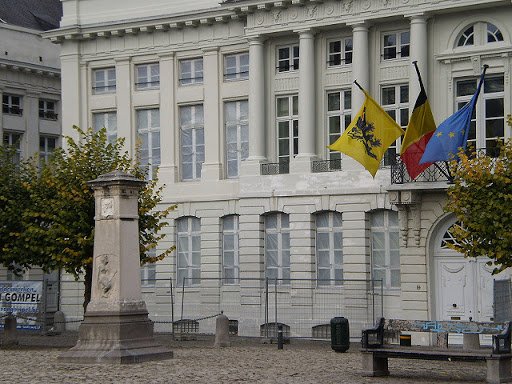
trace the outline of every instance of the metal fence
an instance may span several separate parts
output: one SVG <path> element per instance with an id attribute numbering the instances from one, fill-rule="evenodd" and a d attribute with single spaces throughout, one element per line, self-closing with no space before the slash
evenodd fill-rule
<path id="1" fill-rule="evenodd" d="M 279 324 L 283 326 L 284 336 L 292 338 L 326 339 L 330 338 L 330 320 L 335 317 L 344 317 L 349 320 L 351 337 L 355 339 L 360 338 L 360 330 L 373 324 L 383 313 L 383 289 L 381 280 L 330 280 L 308 279 L 231 279 L 227 280 L 214 278 L 184 279 L 179 286 L 173 285 L 173 279 L 160 279 L 142 280 L 142 297 L 146 304 L 150 319 L 155 323 L 155 332 L 173 333 L 176 337 L 189 338 L 201 334 L 215 334 L 215 320 L 220 313 L 224 313 L 230 320 L 230 334 L 235 335 L 254 337 L 275 338 Z M 83 281 L 60 281 L 59 308 L 64 313 L 67 330 L 77 329 L 83 318 Z M 51 312 L 45 311 L 44 316 L 36 316 L 35 321 L 43 322 L 43 331 L 54 326 Z"/>

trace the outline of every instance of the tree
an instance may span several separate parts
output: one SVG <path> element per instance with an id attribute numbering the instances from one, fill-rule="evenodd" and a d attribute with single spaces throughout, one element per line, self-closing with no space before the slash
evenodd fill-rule
<path id="1" fill-rule="evenodd" d="M 84 311 L 90 299 L 91 290 L 94 235 L 94 195 L 87 182 L 114 170 L 119 170 L 127 172 L 142 180 L 146 178 L 146 171 L 137 155 L 133 160 L 123 148 L 124 140 L 118 139 L 112 143 L 108 143 L 105 129 L 95 133 L 91 128 L 85 131 L 75 127 L 79 134 L 79 140 L 75 141 L 71 138 L 67 138 L 67 151 L 57 150 L 47 163 L 43 164 L 38 176 L 27 184 L 30 203 L 23 212 L 22 219 L 23 231 L 16 234 L 22 240 L 17 243 L 18 247 L 12 257 L 22 254 L 27 254 L 32 265 L 40 266 L 45 270 L 62 269 L 78 278 L 83 275 L 85 282 Z M 139 193 L 139 218 L 140 256 L 141 264 L 159 261 L 173 251 L 174 246 L 164 250 L 154 257 L 149 253 L 165 235 L 160 232 L 168 223 L 164 220 L 175 206 L 170 206 L 160 211 L 156 209 L 162 198 L 163 186 L 158 186 L 158 181 L 156 177 L 146 183 Z"/>
<path id="2" fill-rule="evenodd" d="M 453 249 L 462 253 L 467 257 L 488 256 L 494 263 L 495 268 L 493 273 L 499 273 L 512 265 L 512 140 L 510 139 L 505 143 L 501 145 L 499 157 L 493 158 L 480 153 L 470 155 L 459 153 L 460 161 L 451 163 L 450 168 L 454 178 L 454 183 L 448 190 L 448 203 L 445 210 L 455 213 L 457 220 L 462 224 L 452 227 L 451 232 L 459 244 L 448 245 Z"/>

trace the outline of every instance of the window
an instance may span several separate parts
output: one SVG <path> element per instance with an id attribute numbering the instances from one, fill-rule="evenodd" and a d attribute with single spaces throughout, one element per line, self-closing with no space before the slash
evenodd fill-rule
<path id="1" fill-rule="evenodd" d="M 114 143 L 117 138 L 117 112 L 102 112 L 100 113 L 93 113 L 92 118 L 93 116 L 93 128 L 96 132 L 105 127 L 108 143 Z"/>
<path id="2" fill-rule="evenodd" d="M 147 169 L 147 178 L 151 179 L 156 176 L 157 169 L 160 164 L 160 120 L 159 109 L 146 109 L 136 111 L 137 119 L 137 127 L 138 137 L 141 141 L 140 154 L 140 158 L 141 166 Z"/>
<path id="3" fill-rule="evenodd" d="M 248 115 L 248 103 L 246 99 L 242 101 L 228 102 L 225 103 L 225 124 L 226 146 L 227 178 L 235 178 L 239 176 L 239 172 L 240 162 L 248 157 L 249 148 Z"/>
<path id="4" fill-rule="evenodd" d="M 158 89 L 160 81 L 159 63 L 152 63 L 150 64 L 141 64 L 135 66 L 135 78 L 136 76 L 135 85 L 137 90 L 154 89 Z"/>
<path id="5" fill-rule="evenodd" d="M 343 90 L 341 91 L 327 92 L 327 113 L 328 135 L 329 144 L 334 143 L 339 138 L 342 133 L 351 122 L 351 90 Z M 329 151 L 329 159 L 334 161 L 330 168 L 337 167 L 337 169 L 341 169 L 341 153 L 337 151 Z"/>
<path id="6" fill-rule="evenodd" d="M 316 215 L 316 245 L 317 271 L 318 285 L 342 285 L 343 271 L 342 214 L 337 212 L 321 212 Z"/>
<path id="7" fill-rule="evenodd" d="M 402 85 L 383 86 L 381 90 L 381 103 L 384 110 L 405 130 L 408 124 L 409 116 L 409 89 L 408 85 Z M 401 138 L 400 138 L 392 144 L 387 150 L 384 156 L 383 163 L 385 166 L 389 166 L 395 163 L 398 149 L 400 148 L 401 142 Z"/>
<path id="8" fill-rule="evenodd" d="M 20 96 L 11 95 L 7 94 L 3 94 L 2 99 L 2 112 L 5 114 L 20 115 L 20 117 L 23 113 L 23 110 L 21 106 L 22 101 L 22 97 Z"/>
<path id="9" fill-rule="evenodd" d="M 205 156 L 204 133 L 204 117 L 202 105 L 194 105 L 190 106 L 180 107 L 181 154 L 181 172 L 182 180 L 197 180 L 201 178 L 201 171 Z"/>
<path id="10" fill-rule="evenodd" d="M 194 58 L 196 59 L 179 60 L 179 79 L 180 85 L 203 84 L 203 58 Z"/>
<path id="11" fill-rule="evenodd" d="M 177 230 L 177 283 L 179 287 L 183 285 L 188 286 L 198 285 L 200 282 L 200 268 L 201 246 L 200 219 L 195 217 L 185 217 L 176 220 Z"/>
<path id="12" fill-rule="evenodd" d="M 22 136 L 20 133 L 6 132 L 4 130 L 3 137 L 3 144 L 7 146 L 13 146 L 15 149 L 15 153 L 13 161 L 15 164 L 19 164 L 21 160 L 22 156 L 21 145 L 21 140 Z"/>
<path id="13" fill-rule="evenodd" d="M 46 136 L 41 135 L 39 139 L 39 149 L 40 163 L 42 163 L 48 161 L 49 157 L 54 151 L 56 147 L 57 142 L 57 138 L 56 137 Z"/>
<path id="14" fill-rule="evenodd" d="M 505 40 L 502 33 L 494 24 L 485 22 L 477 22 L 465 28 L 458 38 L 456 42 L 456 47 L 464 47 L 481 46 L 487 44 L 502 42 Z"/>
<path id="15" fill-rule="evenodd" d="M 372 278 L 376 280 L 382 280 L 385 288 L 400 288 L 400 269 L 399 238 L 398 212 L 387 210 L 380 210 L 371 213 L 371 251 L 372 273 Z"/>
<path id="16" fill-rule="evenodd" d="M 115 68 L 105 68 L 103 69 L 97 69 L 92 71 L 93 81 L 93 94 L 114 93 L 116 90 L 116 72 Z"/>
<path id="17" fill-rule="evenodd" d="M 297 70 L 299 69 L 299 45 L 289 45 L 291 46 L 278 47 L 277 51 L 278 57 L 278 64 L 277 68 L 278 72 L 287 72 Z"/>
<path id="18" fill-rule="evenodd" d="M 461 47 L 462 46 L 467 46 L 474 45 L 474 28 L 475 27 L 471 26 L 464 31 L 459 39 L 457 46 Z"/>
<path id="19" fill-rule="evenodd" d="M 499 152 L 497 148 L 498 142 L 504 139 L 505 123 L 504 119 L 505 115 L 504 110 L 504 75 L 490 76 L 486 78 L 472 117 L 468 139 L 468 143 L 469 149 L 485 149 L 488 156 L 497 156 Z M 469 101 L 476 90 L 479 79 L 475 79 L 456 80 L 456 108 L 460 109 Z"/>
<path id="20" fill-rule="evenodd" d="M 278 159 L 279 163 L 289 163 L 291 156 L 295 157 L 298 153 L 298 127 L 299 123 L 298 116 L 298 96 L 292 96 L 278 97 L 276 111 L 277 118 L 278 144 Z"/>
<path id="21" fill-rule="evenodd" d="M 223 271 L 224 284 L 239 284 L 239 238 L 238 215 L 230 215 L 222 218 L 222 249 Z"/>
<path id="22" fill-rule="evenodd" d="M 224 80 L 228 81 L 233 80 L 243 80 L 248 79 L 249 75 L 249 54 L 246 52 L 242 53 L 238 53 L 224 56 Z"/>
<path id="23" fill-rule="evenodd" d="M 154 287 L 156 284 L 156 263 L 148 263 L 140 267 L 141 285 L 143 287 Z M 151 248 L 147 253 L 149 257 L 156 257 L 156 248 Z"/>
<path id="24" fill-rule="evenodd" d="M 386 60 L 409 57 L 410 43 L 410 36 L 409 31 L 403 31 L 401 32 L 391 33 L 383 35 L 383 59 Z"/>
<path id="25" fill-rule="evenodd" d="M 353 47 L 352 38 L 343 38 L 345 39 L 329 41 L 328 44 L 328 62 L 327 60 L 328 67 L 334 67 L 339 66 L 344 64 L 347 65 L 352 63 L 352 59 Z"/>
<path id="26" fill-rule="evenodd" d="M 264 219 L 265 223 L 265 277 L 273 280 L 278 278 L 278 284 L 288 285 L 290 276 L 290 241 L 289 218 L 287 214 L 281 213 L 267 214 Z"/>
<path id="27" fill-rule="evenodd" d="M 43 119 L 52 120 L 57 120 L 58 116 L 56 112 L 56 105 L 55 101 L 43 100 L 39 100 L 39 117 Z"/>

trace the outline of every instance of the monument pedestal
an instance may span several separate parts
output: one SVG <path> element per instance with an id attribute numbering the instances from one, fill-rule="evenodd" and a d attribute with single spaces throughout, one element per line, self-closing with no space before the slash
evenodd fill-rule
<path id="1" fill-rule="evenodd" d="M 58 357 L 66 362 L 89 363 L 109 363 L 120 364 L 172 358 L 173 354 L 171 350 L 156 343 L 153 334 L 153 322 L 149 319 L 145 303 L 142 299 L 140 281 L 139 231 L 138 222 L 138 192 L 144 183 L 130 175 L 117 171 L 99 177 L 95 180 L 88 183 L 95 191 L 95 231 L 91 289 L 91 300 L 87 306 L 83 322 L 79 328 L 79 339 L 76 346 Z"/>
<path id="2" fill-rule="evenodd" d="M 158 344 L 153 338 L 153 323 L 148 317 L 147 311 L 119 311 L 87 312 L 82 323 L 79 328 L 79 339 L 76 346 L 59 356 L 60 360 L 68 362 L 89 363 L 107 363 L 122 364 L 137 363 L 148 361 L 169 359 L 173 357 L 173 352 L 169 349 Z"/>

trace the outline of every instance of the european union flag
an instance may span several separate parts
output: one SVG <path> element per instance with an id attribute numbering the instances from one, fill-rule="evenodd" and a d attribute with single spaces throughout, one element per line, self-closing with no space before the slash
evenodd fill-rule
<path id="1" fill-rule="evenodd" d="M 485 65 L 476 91 L 469 102 L 463 107 L 440 124 L 433 134 L 427 145 L 419 164 L 430 163 L 438 161 L 450 161 L 458 158 L 459 148 L 466 149 L 467 142 L 472 114 L 476 104 L 484 79 L 485 73 L 489 66 Z"/>

